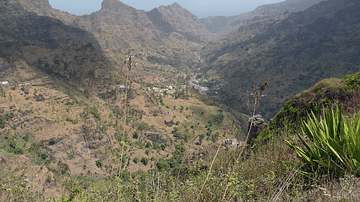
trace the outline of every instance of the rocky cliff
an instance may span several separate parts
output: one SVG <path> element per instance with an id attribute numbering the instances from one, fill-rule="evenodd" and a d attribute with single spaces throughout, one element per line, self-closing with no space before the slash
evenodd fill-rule
<path id="1" fill-rule="evenodd" d="M 173 3 L 172 5 L 166 6 L 160 6 L 159 8 L 155 8 L 151 11 L 147 13 L 149 17 L 152 21 L 155 26 L 164 31 L 167 32 L 175 31 L 187 37 L 188 39 L 193 41 L 208 42 L 216 39 L 215 35 L 209 32 L 205 26 L 201 24 L 198 18 L 187 10 L 183 8 L 177 3 Z"/>

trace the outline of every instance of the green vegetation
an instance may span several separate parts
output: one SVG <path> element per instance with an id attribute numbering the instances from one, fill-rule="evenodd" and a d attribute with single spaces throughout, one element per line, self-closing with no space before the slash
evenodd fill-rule
<path id="1" fill-rule="evenodd" d="M 66 121 L 70 122 L 74 124 L 77 124 L 78 123 L 78 119 L 77 118 L 74 120 L 68 117 L 66 117 Z"/>
<path id="2" fill-rule="evenodd" d="M 136 165 L 139 161 L 138 157 L 135 157 L 133 160 L 133 161 Z"/>
<path id="3" fill-rule="evenodd" d="M 42 94 L 38 94 L 40 95 L 34 96 L 34 99 L 36 99 L 36 101 L 44 101 L 45 99 L 45 98 Z"/>
<path id="4" fill-rule="evenodd" d="M 298 136 L 305 148 L 299 147 L 288 141 L 286 141 L 291 148 L 295 150 L 305 164 L 307 165 L 306 170 L 306 174 L 309 175 L 315 170 L 320 173 L 326 173 L 330 171 L 334 171 L 343 175 L 350 172 L 359 175 L 360 173 L 360 147 L 359 149 L 360 140 L 358 136 L 360 133 L 360 111 L 352 120 L 343 116 L 341 110 L 337 109 L 335 111 L 332 109 L 323 109 L 323 115 L 320 121 L 319 121 L 314 113 L 310 113 L 308 121 L 303 123 L 302 128 L 303 134 L 309 138 L 310 142 L 305 141 L 299 133 Z"/>
<path id="5" fill-rule="evenodd" d="M 97 167 L 100 168 L 104 165 L 103 164 L 102 160 L 98 160 L 95 162 Z"/>
<path id="6" fill-rule="evenodd" d="M 0 128 L 5 128 L 6 124 L 6 117 L 4 115 L 0 114 Z"/>
<path id="7" fill-rule="evenodd" d="M 142 156 L 141 161 L 145 166 L 148 165 L 148 160 L 149 162 L 148 158 L 144 157 L 143 158 Z"/>

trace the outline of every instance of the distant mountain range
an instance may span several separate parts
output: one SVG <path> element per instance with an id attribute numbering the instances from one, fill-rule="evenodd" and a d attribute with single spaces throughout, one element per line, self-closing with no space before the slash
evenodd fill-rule
<path id="1" fill-rule="evenodd" d="M 205 18 L 201 18 L 200 21 L 210 32 L 215 33 L 222 35 L 229 32 L 239 28 L 240 26 L 251 22 L 255 19 L 261 17 L 283 13 L 287 11 L 301 11 L 305 10 L 311 6 L 318 3 L 323 0 L 285 0 L 285 1 L 273 4 L 263 5 L 259 6 L 254 10 L 250 12 L 244 13 L 234 16 L 227 17 L 223 16 L 212 16 Z"/>

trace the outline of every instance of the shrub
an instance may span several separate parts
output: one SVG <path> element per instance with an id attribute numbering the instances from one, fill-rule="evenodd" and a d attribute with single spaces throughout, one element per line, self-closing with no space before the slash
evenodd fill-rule
<path id="1" fill-rule="evenodd" d="M 133 160 L 133 161 L 136 165 L 139 161 L 139 160 L 136 156 Z"/>
<path id="2" fill-rule="evenodd" d="M 56 144 L 56 140 L 53 138 L 52 137 L 49 141 L 49 145 L 53 145 Z"/>
<path id="3" fill-rule="evenodd" d="M 91 107 L 90 109 L 89 107 L 89 111 L 96 119 L 101 120 L 100 114 L 96 108 L 95 107 Z"/>
<path id="4" fill-rule="evenodd" d="M 148 158 L 144 157 L 143 158 L 142 156 L 141 161 L 145 166 L 148 165 Z"/>
<path id="5" fill-rule="evenodd" d="M 161 169 L 168 170 L 170 167 L 168 163 L 165 159 L 161 158 L 160 158 L 158 162 L 156 164 L 157 168 L 161 170 Z"/>
<path id="6" fill-rule="evenodd" d="M 334 171 L 340 174 L 344 174 L 346 172 L 354 172 L 358 174 L 360 173 L 360 146 L 360 140 L 358 136 L 360 133 L 360 112 L 352 119 L 344 118 L 340 110 L 336 108 L 336 112 L 332 109 L 323 109 L 323 115 L 319 122 L 314 113 L 312 111 L 307 122 L 303 122 L 302 127 L 302 132 L 309 138 L 310 143 L 306 141 L 298 134 L 299 138 L 306 149 L 301 148 L 287 141 L 286 141 L 289 146 L 296 151 L 302 160 L 307 166 L 304 174 L 309 174 L 316 170 L 326 172 L 329 170 Z"/>
<path id="7" fill-rule="evenodd" d="M 149 155 L 150 153 L 150 149 L 146 149 L 145 151 L 146 155 Z"/>
<path id="8" fill-rule="evenodd" d="M 100 168 L 104 165 L 103 164 L 102 160 L 97 160 L 96 162 L 96 166 L 99 168 Z"/>
<path id="9" fill-rule="evenodd" d="M 36 100 L 37 101 L 44 101 L 45 99 L 45 97 L 41 94 L 38 95 L 34 97 Z"/>
<path id="10" fill-rule="evenodd" d="M 163 151 L 164 151 L 167 145 L 164 143 L 163 142 L 160 146 Z"/>
<path id="11" fill-rule="evenodd" d="M 149 148 L 153 145 L 149 142 L 147 142 L 145 145 L 146 148 Z"/>
<path id="12" fill-rule="evenodd" d="M 139 137 L 139 132 L 137 131 L 136 130 L 133 134 L 133 138 L 136 139 Z"/>

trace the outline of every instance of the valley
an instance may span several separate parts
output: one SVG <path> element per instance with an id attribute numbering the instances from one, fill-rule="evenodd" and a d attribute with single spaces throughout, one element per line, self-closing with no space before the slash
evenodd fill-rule
<path id="1" fill-rule="evenodd" d="M 0 0 L 0 201 L 74 201 L 173 201 L 255 201 L 270 200 L 277 192 L 280 181 L 286 181 L 300 161 L 296 152 L 286 145 L 285 141 L 300 142 L 295 133 L 311 111 L 320 116 L 322 107 L 341 106 L 345 114 L 351 116 L 358 111 L 358 84 L 360 68 L 360 29 L 359 2 L 355 0 L 288 0 L 279 3 L 260 6 L 251 12 L 228 17 L 216 16 L 200 19 L 177 3 L 166 6 L 160 6 L 149 11 L 139 10 L 116 0 L 103 0 L 101 9 L 88 15 L 78 16 L 52 8 L 48 0 Z M 300 200 L 299 191 L 304 191 L 309 199 L 320 197 L 318 187 L 311 191 L 300 181 L 306 179 L 299 175 L 292 183 L 301 185 L 286 190 L 290 195 L 283 195 L 283 201 Z M 322 181 L 319 186 L 331 186 Z M 351 199 L 359 196 L 356 190 Z"/>

